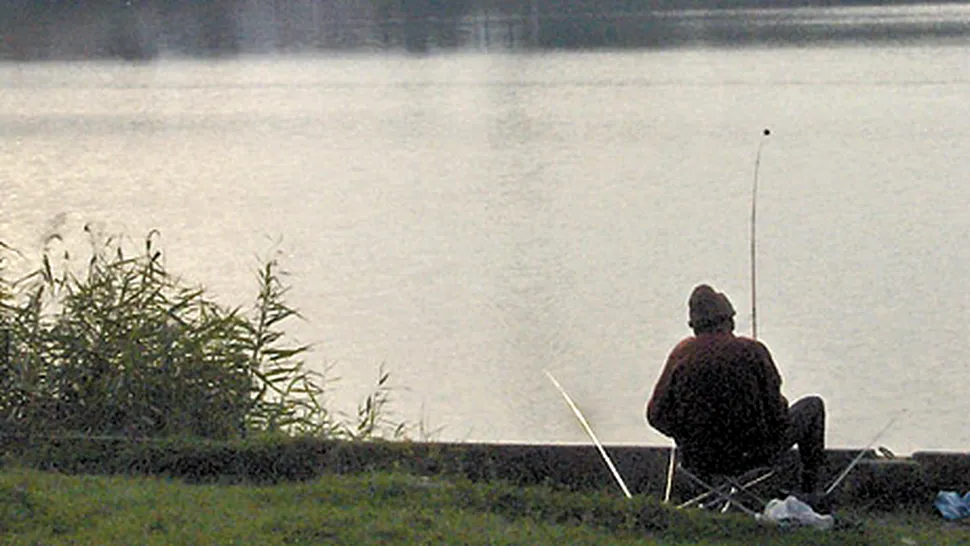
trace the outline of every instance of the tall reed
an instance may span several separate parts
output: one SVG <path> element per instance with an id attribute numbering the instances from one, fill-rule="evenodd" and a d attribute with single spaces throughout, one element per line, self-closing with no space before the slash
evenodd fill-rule
<path id="1" fill-rule="evenodd" d="M 390 423 L 384 414 L 389 397 L 386 372 L 382 371 L 376 388 L 359 408 L 352 424 L 339 419 L 326 403 L 328 380 L 324 373 L 309 369 L 304 359 L 311 347 L 286 343 L 283 325 L 300 314 L 286 302 L 287 291 L 276 260 L 266 260 L 257 271 L 258 293 L 250 309 L 228 308 L 213 302 L 202 288 L 188 285 L 165 269 L 154 231 L 145 238 L 143 250 L 129 257 L 115 238 L 98 241 L 91 233 L 92 251 L 84 271 L 80 275 L 56 263 L 51 252 L 45 252 L 39 269 L 19 282 L 5 282 L 0 259 L 0 434 L 72 434 L 144 437 L 184 436 L 225 439 L 265 432 L 365 439 L 381 435 L 386 427 L 399 437 L 407 427 Z"/>

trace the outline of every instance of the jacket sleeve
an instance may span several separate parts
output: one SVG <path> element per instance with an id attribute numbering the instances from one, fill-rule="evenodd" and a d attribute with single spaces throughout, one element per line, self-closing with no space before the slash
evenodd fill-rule
<path id="1" fill-rule="evenodd" d="M 650 425 L 668 437 L 676 437 L 677 425 L 674 418 L 674 408 L 675 400 L 671 391 L 671 381 L 673 374 L 679 364 L 684 341 L 672 351 L 656 384 L 652 396 L 647 405 L 646 417 Z"/>

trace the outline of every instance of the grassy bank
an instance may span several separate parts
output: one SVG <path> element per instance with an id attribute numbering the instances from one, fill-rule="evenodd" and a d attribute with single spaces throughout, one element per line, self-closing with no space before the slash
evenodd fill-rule
<path id="1" fill-rule="evenodd" d="M 0 544 L 159 544 L 443 544 L 825 544 L 970 544 L 970 527 L 945 523 L 929 514 L 881 516 L 842 514 L 836 529 L 828 532 L 807 530 L 789 531 L 761 526 L 741 515 L 721 515 L 671 510 L 647 496 L 628 500 L 609 494 L 576 494 L 541 488 L 426 479 L 405 474 L 377 473 L 348 476 L 327 476 L 310 482 L 260 486 L 234 485 L 191 485 L 173 480 L 144 478 L 73 476 L 10 468 L 0 473 Z"/>

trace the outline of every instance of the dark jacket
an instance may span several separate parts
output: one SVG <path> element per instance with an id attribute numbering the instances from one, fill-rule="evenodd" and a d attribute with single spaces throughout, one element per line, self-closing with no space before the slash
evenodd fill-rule
<path id="1" fill-rule="evenodd" d="M 647 407 L 647 418 L 651 425 L 676 441 L 683 463 L 700 471 L 734 473 L 770 462 L 784 446 L 789 427 L 788 402 L 781 393 L 782 380 L 767 348 L 761 342 L 729 333 L 705 333 L 681 341 L 670 354 Z"/>

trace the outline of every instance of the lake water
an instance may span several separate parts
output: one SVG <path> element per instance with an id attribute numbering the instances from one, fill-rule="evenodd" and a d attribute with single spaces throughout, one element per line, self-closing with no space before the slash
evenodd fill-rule
<path id="1" fill-rule="evenodd" d="M 542 370 L 548 367 L 576 400 L 604 443 L 667 445 L 643 420 L 643 407 L 670 348 L 687 333 L 686 300 L 694 284 L 707 281 L 733 297 L 741 333 L 750 333 L 749 221 L 755 152 L 762 143 L 758 200 L 758 333 L 775 355 L 790 399 L 817 392 L 829 402 L 829 444 L 861 447 L 900 410 L 909 412 L 878 441 L 896 451 L 970 448 L 966 326 L 970 321 L 970 214 L 969 46 L 938 44 L 526 54 L 370 55 L 339 57 L 252 57 L 217 62 L 173 59 L 150 64 L 58 63 L 0 65 L 0 239 L 34 256 L 50 232 L 82 247 L 84 223 L 137 240 L 157 227 L 170 269 L 207 287 L 225 304 L 245 304 L 254 293 L 256 257 L 278 251 L 305 322 L 290 326 L 296 340 L 315 343 L 314 366 L 333 365 L 335 405 L 349 412 L 374 382 L 381 362 L 391 374 L 396 416 L 426 423 L 443 441 L 586 442 L 585 436 Z"/>

